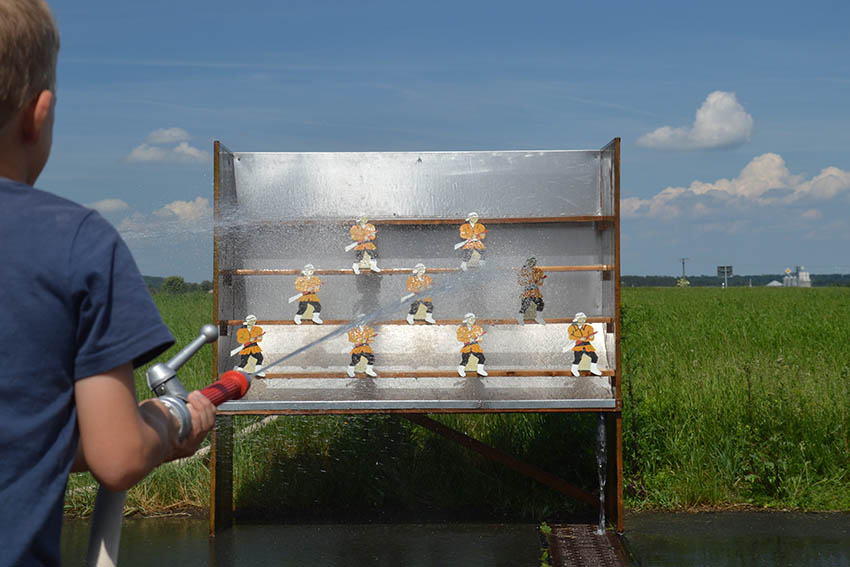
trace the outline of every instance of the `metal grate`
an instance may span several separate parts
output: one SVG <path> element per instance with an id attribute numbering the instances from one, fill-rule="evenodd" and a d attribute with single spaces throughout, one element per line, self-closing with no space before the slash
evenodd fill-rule
<path id="1" fill-rule="evenodd" d="M 609 532 L 601 536 L 596 534 L 596 526 L 589 524 L 566 524 L 564 525 L 554 525 L 549 539 L 550 553 L 553 565 L 559 566 L 609 566 L 614 567 L 630 565 L 625 549 L 619 537 L 615 533 Z"/>

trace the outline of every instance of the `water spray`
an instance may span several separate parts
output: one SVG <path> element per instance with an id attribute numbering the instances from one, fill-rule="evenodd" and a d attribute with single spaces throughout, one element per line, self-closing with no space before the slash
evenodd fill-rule
<path id="1" fill-rule="evenodd" d="M 271 368 L 278 365 L 295 356 L 310 349 L 319 344 L 345 333 L 355 327 L 375 321 L 399 311 L 415 294 L 407 294 L 398 301 L 391 302 L 336 328 L 324 335 L 282 356 L 270 363 L 263 365 L 261 369 L 246 375 L 249 380 L 253 379 L 259 373 L 265 372 Z M 423 293 L 437 297 L 447 293 L 458 287 L 462 282 L 466 285 L 474 284 L 475 280 L 480 278 L 482 272 L 491 273 L 497 269 L 489 266 L 459 272 L 453 276 L 446 277 L 441 283 L 434 285 Z M 242 349 L 241 345 L 231 352 L 231 356 Z"/>

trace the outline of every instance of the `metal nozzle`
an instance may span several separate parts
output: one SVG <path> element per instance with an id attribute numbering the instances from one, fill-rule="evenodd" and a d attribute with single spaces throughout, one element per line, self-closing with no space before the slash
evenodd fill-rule
<path id="1" fill-rule="evenodd" d="M 176 377 L 176 371 L 192 357 L 204 344 L 214 342 L 218 337 L 218 329 L 213 325 L 207 324 L 201 327 L 199 336 L 167 362 L 157 364 L 148 369 L 146 376 L 149 388 L 158 396 L 170 395 L 185 401 L 188 393 Z"/>

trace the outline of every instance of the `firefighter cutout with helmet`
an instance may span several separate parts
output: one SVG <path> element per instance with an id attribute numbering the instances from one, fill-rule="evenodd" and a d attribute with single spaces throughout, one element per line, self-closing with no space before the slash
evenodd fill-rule
<path id="1" fill-rule="evenodd" d="M 521 304 L 517 321 L 522 326 L 525 322 L 527 312 L 532 303 L 536 306 L 534 319 L 538 324 L 545 325 L 545 321 L 542 313 L 544 306 L 543 296 L 540 288 L 543 284 L 543 280 L 547 277 L 544 273 L 542 269 L 536 266 L 536 257 L 527 258 L 525 265 L 520 270 L 518 278 L 518 283 L 523 289 L 521 296 Z"/>
<path id="2" fill-rule="evenodd" d="M 251 314 L 246 317 L 242 326 L 237 330 L 236 337 L 239 346 L 230 352 L 231 356 L 240 355 L 240 361 L 236 369 L 247 373 L 255 373 L 260 377 L 265 377 L 265 372 L 262 371 L 262 367 L 263 357 L 262 350 L 258 343 L 262 341 L 265 333 L 261 327 L 256 324 L 257 319 L 255 315 Z"/>
<path id="3" fill-rule="evenodd" d="M 463 322 L 457 329 L 457 340 L 463 344 L 461 351 L 461 361 L 457 371 L 460 377 L 466 377 L 466 370 L 475 370 L 479 376 L 486 377 L 488 375 L 484 367 L 485 357 L 482 349 L 480 345 L 480 340 L 486 332 L 480 325 L 476 324 L 476 316 L 472 313 L 466 313 L 464 317 Z M 474 357 L 474 362 L 469 360 Z"/>
<path id="4" fill-rule="evenodd" d="M 592 344 L 596 332 L 591 325 L 586 323 L 587 318 L 584 312 L 580 312 L 575 315 L 572 323 L 568 329 L 568 338 L 572 341 L 563 348 L 563 352 L 573 351 L 574 355 L 571 371 L 573 376 L 579 377 L 579 367 L 585 355 L 590 359 L 590 373 L 599 377 L 602 374 L 598 368 L 598 356 Z"/>
<path id="5" fill-rule="evenodd" d="M 357 219 L 357 223 L 352 226 L 349 232 L 352 243 L 345 247 L 346 252 L 355 249 L 356 257 L 356 261 L 352 266 L 354 274 L 360 274 L 360 269 L 368 269 L 377 273 L 381 271 L 377 264 L 377 259 L 378 255 L 375 241 L 377 229 L 373 224 L 368 222 L 368 217 L 364 214 Z"/>
<path id="6" fill-rule="evenodd" d="M 306 264 L 294 284 L 295 288 L 299 293 L 289 298 L 288 303 L 298 301 L 299 305 L 296 315 L 294 317 L 294 323 L 299 326 L 302 322 L 302 318 L 306 318 L 316 324 L 323 324 L 320 314 L 322 307 L 317 294 L 322 285 L 322 281 L 319 277 L 315 275 L 315 267 L 311 264 Z"/>
<path id="7" fill-rule="evenodd" d="M 351 357 L 350 364 L 347 369 L 347 373 L 349 377 L 355 377 L 355 372 L 365 372 L 366 376 L 376 377 L 377 375 L 374 370 L 375 356 L 371 346 L 372 342 L 377 335 L 373 328 L 366 325 L 361 324 L 348 331 L 348 341 L 354 344 L 354 348 L 350 352 Z M 361 370 L 364 361 L 365 359 L 365 369 Z"/>
<path id="8" fill-rule="evenodd" d="M 424 264 L 418 262 L 412 271 L 412 275 L 407 278 L 407 289 L 409 293 L 402 298 L 402 302 L 415 297 L 414 301 L 411 302 L 409 311 L 406 319 L 409 325 L 413 325 L 416 319 L 424 320 L 429 324 L 435 324 L 436 322 L 433 318 L 433 305 L 431 296 L 420 297 L 420 295 L 428 290 L 434 285 L 431 276 L 425 274 L 426 269 Z"/>
<path id="9" fill-rule="evenodd" d="M 470 212 L 466 218 L 467 222 L 460 227 L 459 232 L 460 236 L 463 240 L 454 245 L 455 250 L 462 249 L 462 257 L 461 270 L 466 271 L 470 267 L 474 268 L 485 264 L 484 253 L 485 247 L 483 240 L 486 236 L 487 230 L 483 223 L 479 222 L 479 215 L 475 212 Z"/>

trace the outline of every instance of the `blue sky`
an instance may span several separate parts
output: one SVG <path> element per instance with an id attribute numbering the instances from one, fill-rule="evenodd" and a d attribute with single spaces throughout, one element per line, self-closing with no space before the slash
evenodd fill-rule
<path id="1" fill-rule="evenodd" d="M 688 273 L 713 273 L 718 264 L 733 264 L 737 274 L 776 273 L 800 263 L 815 273 L 850 272 L 850 73 L 850 42 L 845 38 L 850 4 L 843 2 L 584 2 L 272 2 L 67 0 L 51 3 L 62 33 L 54 151 L 38 186 L 100 209 L 123 233 L 145 275 L 181 275 L 195 282 L 211 276 L 212 141 L 218 139 L 237 151 L 390 151 L 602 148 L 612 137 L 622 137 L 622 266 L 624 274 L 675 274 L 681 271 L 680 257 L 689 257 Z"/>

